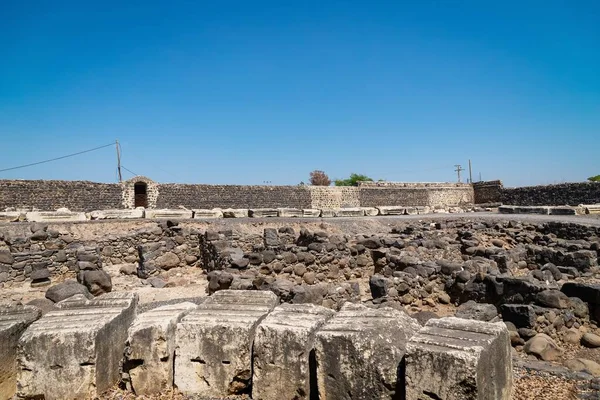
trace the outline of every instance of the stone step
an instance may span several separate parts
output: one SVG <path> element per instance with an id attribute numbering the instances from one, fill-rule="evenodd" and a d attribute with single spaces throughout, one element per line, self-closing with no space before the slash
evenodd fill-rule
<path id="1" fill-rule="evenodd" d="M 184 209 L 145 209 L 145 218 L 148 219 L 191 219 L 193 215 L 193 211 Z"/>

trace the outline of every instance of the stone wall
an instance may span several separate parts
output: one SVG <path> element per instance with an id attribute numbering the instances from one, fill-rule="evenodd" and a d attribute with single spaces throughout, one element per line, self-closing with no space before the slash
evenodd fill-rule
<path id="1" fill-rule="evenodd" d="M 175 208 L 182 206 L 189 208 L 208 209 L 217 207 L 222 208 L 275 208 L 279 207 L 302 208 L 310 208 L 311 204 L 310 192 L 304 186 L 256 186 L 234 185 L 211 185 L 189 184 L 159 184 L 159 194 L 156 204 L 156 208 Z"/>
<path id="2" fill-rule="evenodd" d="M 473 183 L 474 194 L 474 198 L 475 204 L 497 203 L 501 201 L 503 186 L 502 182 L 499 180 L 495 180 L 493 181 L 485 181 Z"/>
<path id="3" fill-rule="evenodd" d="M 468 184 L 436 183 L 403 183 L 381 182 L 361 182 L 359 187 L 360 193 L 360 205 L 364 207 L 393 206 L 421 206 L 438 207 L 459 206 L 473 203 L 473 190 L 472 186 Z"/>
<path id="4" fill-rule="evenodd" d="M 320 209 L 331 209 L 347 207 L 357 207 L 361 206 L 360 199 L 360 191 L 358 187 L 335 187 L 313 186 L 307 186 L 311 196 L 311 208 Z"/>
<path id="5" fill-rule="evenodd" d="M 111 184 L 82 181 L 36 180 L 0 180 L 0 210 L 11 208 L 30 210 L 35 208 L 41 210 L 54 210 L 65 207 L 73 211 L 90 211 L 100 209 L 122 208 L 122 187 L 118 184 Z"/>
<path id="6" fill-rule="evenodd" d="M 600 182 L 580 182 L 578 183 L 568 183 L 552 185 L 523 187 L 515 188 L 503 188 L 501 198 L 503 204 L 527 206 L 552 205 L 568 205 L 575 206 L 581 204 L 593 204 L 600 203 Z"/>

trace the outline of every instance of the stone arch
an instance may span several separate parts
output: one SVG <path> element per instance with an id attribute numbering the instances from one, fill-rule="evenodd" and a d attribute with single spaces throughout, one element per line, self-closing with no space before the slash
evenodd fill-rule
<path id="1" fill-rule="evenodd" d="M 122 203 L 124 208 L 134 208 L 138 207 L 151 208 L 155 208 L 158 196 L 158 184 L 149 178 L 142 176 L 136 176 L 122 183 Z"/>

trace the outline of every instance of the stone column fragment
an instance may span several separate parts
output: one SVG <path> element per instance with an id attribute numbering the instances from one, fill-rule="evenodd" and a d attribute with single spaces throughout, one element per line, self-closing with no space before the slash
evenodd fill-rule
<path id="1" fill-rule="evenodd" d="M 177 323 L 188 313 L 198 306 L 190 302 L 183 302 L 178 304 L 162 306 L 139 315 L 129 329 L 127 345 L 125 366 L 129 374 L 133 391 L 138 395 L 156 394 L 173 388 L 174 370 L 175 335 Z"/>
<path id="2" fill-rule="evenodd" d="M 19 339 L 27 327 L 41 316 L 41 312 L 38 308 L 31 306 L 0 306 L 0 399 L 8 399 L 12 398 L 16 391 L 17 377 L 17 348 Z"/>
<path id="3" fill-rule="evenodd" d="M 259 325 L 254 343 L 253 381 L 252 392 L 253 399 L 302 399 L 317 398 L 311 392 L 311 373 L 316 372 L 314 345 L 316 332 L 335 312 L 327 308 L 310 304 L 282 304 L 271 312 Z M 312 390 L 316 391 L 314 386 Z"/>
<path id="4" fill-rule="evenodd" d="M 504 325 L 449 317 L 441 319 L 431 319 L 408 343 L 406 357 L 406 400 L 434 399 L 455 400 L 510 400 L 513 380 L 512 373 L 511 349 L 508 331 Z"/>
<path id="5" fill-rule="evenodd" d="M 215 293 L 196 309 L 189 314 L 178 324 L 176 334 L 175 383 L 179 390 L 187 394 L 200 394 L 204 396 L 221 397 L 234 394 L 248 393 L 250 387 L 252 372 L 252 347 L 256 328 L 260 322 L 279 302 L 278 296 L 269 291 L 247 291 L 223 290 Z"/>
<path id="6" fill-rule="evenodd" d="M 128 329 L 135 317 L 138 298 L 137 294 L 124 292 L 110 292 L 90 301 L 79 295 L 58 303 L 60 310 L 49 312 L 28 327 L 20 339 L 18 351 L 18 366 L 19 370 L 17 390 L 17 395 L 26 398 L 44 398 L 48 400 L 94 398 L 115 385 L 120 380 L 120 370 Z"/>
<path id="7" fill-rule="evenodd" d="M 323 400 L 348 399 L 390 399 L 400 395 L 403 389 L 403 382 L 398 380 L 398 372 L 401 368 L 407 342 L 420 328 L 418 322 L 404 313 L 391 308 L 370 309 L 364 306 L 346 303 L 340 312 L 331 319 L 317 332 L 315 345 L 317 366 L 317 375 L 319 398 Z"/>

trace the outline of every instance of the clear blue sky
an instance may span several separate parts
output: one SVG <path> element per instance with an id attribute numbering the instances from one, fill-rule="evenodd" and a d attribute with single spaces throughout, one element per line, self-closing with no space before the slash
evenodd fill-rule
<path id="1" fill-rule="evenodd" d="M 96 147 L 120 139 L 125 168 L 161 182 L 271 184 L 297 184 L 308 179 L 309 171 L 321 168 L 333 178 L 343 178 L 354 172 L 393 181 L 455 181 L 454 164 L 473 162 L 474 178 L 501 179 L 510 186 L 584 180 L 600 171 L 600 1 L 554 1 L 286 1 L 66 1 L 23 2 L 0 0 L 0 170 Z M 60 179 L 116 182 L 116 158 L 114 149 L 108 148 L 44 165 L 0 173 L 0 179 Z"/>

